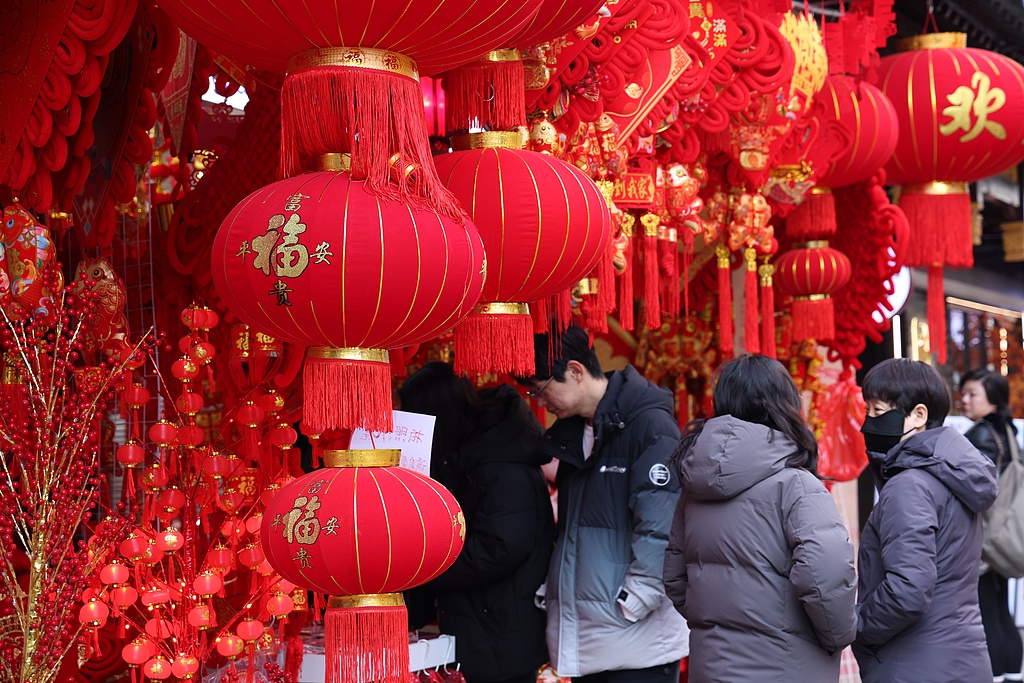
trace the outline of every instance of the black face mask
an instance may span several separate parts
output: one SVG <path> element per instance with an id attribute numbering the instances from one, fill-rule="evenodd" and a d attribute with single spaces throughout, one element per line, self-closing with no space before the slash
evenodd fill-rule
<path id="1" fill-rule="evenodd" d="M 866 417 L 861 431 L 864 436 L 867 450 L 884 454 L 900 443 L 902 437 L 914 430 L 903 431 L 906 415 L 897 409 L 892 409 L 876 417 Z"/>

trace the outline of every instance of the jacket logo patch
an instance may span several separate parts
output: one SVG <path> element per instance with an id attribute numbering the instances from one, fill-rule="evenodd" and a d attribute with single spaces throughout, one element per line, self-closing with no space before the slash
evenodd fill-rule
<path id="1" fill-rule="evenodd" d="M 667 466 L 659 463 L 652 466 L 649 472 L 649 478 L 651 482 L 657 486 L 665 486 L 670 480 L 670 472 Z"/>
<path id="2" fill-rule="evenodd" d="M 621 466 L 608 466 L 606 465 L 599 468 L 599 472 L 604 473 L 626 473 L 627 469 Z"/>

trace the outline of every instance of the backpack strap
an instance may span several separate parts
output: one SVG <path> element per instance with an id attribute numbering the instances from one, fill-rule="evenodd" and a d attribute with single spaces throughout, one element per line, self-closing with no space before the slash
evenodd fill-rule
<path id="1" fill-rule="evenodd" d="M 1006 427 L 1006 431 L 1010 448 L 1011 461 L 1019 461 L 1021 456 L 1020 455 L 1018 442 L 1012 428 L 1008 424 Z"/>

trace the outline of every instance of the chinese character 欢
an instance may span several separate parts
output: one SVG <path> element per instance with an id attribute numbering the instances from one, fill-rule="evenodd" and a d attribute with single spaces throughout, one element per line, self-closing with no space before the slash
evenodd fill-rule
<path id="1" fill-rule="evenodd" d="M 992 88 L 989 76 L 979 71 L 972 74 L 971 87 L 961 86 L 945 97 L 951 105 L 942 110 L 942 114 L 952 119 L 938 128 L 943 136 L 948 136 L 959 130 L 965 131 L 959 139 L 960 142 L 968 142 L 978 137 L 985 129 L 998 140 L 1006 140 L 1006 131 L 1004 126 L 997 122 L 988 120 L 989 115 L 1001 109 L 1006 101 L 1005 92 L 999 87 Z M 972 112 L 976 120 L 972 127 L 971 118 Z"/>

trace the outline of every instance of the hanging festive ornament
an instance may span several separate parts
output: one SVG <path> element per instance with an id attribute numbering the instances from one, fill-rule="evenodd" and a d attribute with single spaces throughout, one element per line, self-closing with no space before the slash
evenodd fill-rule
<path id="1" fill-rule="evenodd" d="M 236 657 L 241 654 L 244 650 L 245 645 L 243 640 L 239 636 L 229 633 L 216 639 L 216 648 L 218 653 L 223 656 L 230 659 Z"/>
<path id="2" fill-rule="evenodd" d="M 442 4 L 371 4 L 357 7 L 337 0 L 312 0 L 301 5 L 264 3 L 170 0 L 165 9 L 185 32 L 219 53 L 249 65 L 287 73 L 282 90 L 282 170 L 285 177 L 301 173 L 317 155 L 336 152 L 352 154 L 353 171 L 375 195 L 429 209 L 456 220 L 462 212 L 452 197 L 438 182 L 433 169 L 424 120 L 423 97 L 418 75 L 432 75 L 470 61 L 514 37 L 538 10 L 542 0 L 517 0 L 498 5 L 482 0 L 447 0 Z M 415 176 L 403 172 L 408 166 L 419 169 Z"/>
<path id="3" fill-rule="evenodd" d="M 511 372 L 525 377 L 534 373 L 533 325 L 527 303 L 554 296 L 590 272 L 607 250 L 611 236 L 609 209 L 595 183 L 578 169 L 553 157 L 519 149 L 489 146 L 435 157 L 440 179 L 466 207 L 481 236 L 488 255 L 489 270 L 481 301 L 455 329 L 455 370 L 460 373 Z M 501 144 L 483 141 L 488 137 L 511 137 L 511 133 L 479 133 L 481 144 Z"/>
<path id="4" fill-rule="evenodd" d="M 819 341 L 832 339 L 835 335 L 834 307 L 829 295 L 846 284 L 851 276 L 850 261 L 843 253 L 829 247 L 825 240 L 798 244 L 777 258 L 774 281 L 782 291 L 794 297 L 793 308 L 793 338 L 802 340 L 811 339 Z"/>
<path id="5" fill-rule="evenodd" d="M 54 308 L 53 294 L 44 281 L 43 272 L 51 272 L 54 278 L 53 291 L 57 291 L 63 287 L 63 278 L 59 271 L 47 267 L 54 261 L 55 249 L 48 230 L 35 220 L 34 216 L 16 201 L 3 209 L 2 223 L 0 227 L 0 304 L 9 318 L 15 320 L 30 314 L 48 315 Z"/>
<path id="6" fill-rule="evenodd" d="M 325 468 L 291 481 L 268 505 L 260 535 L 270 563 L 283 578 L 299 586 L 331 595 L 325 619 L 328 683 L 356 683 L 373 680 L 388 683 L 405 683 L 409 675 L 407 617 L 401 592 L 436 577 L 454 562 L 462 547 L 465 535 L 464 516 L 453 496 L 437 482 L 414 471 L 398 467 L 400 451 L 324 451 Z"/>
<path id="7" fill-rule="evenodd" d="M 928 268 L 928 318 L 930 342 L 940 364 L 946 361 L 946 319 L 943 289 L 943 267 L 972 268 L 973 254 L 971 239 L 971 209 L 967 183 L 995 175 L 1024 161 L 1024 66 L 995 52 L 966 47 L 965 33 L 935 33 L 916 36 L 898 41 L 899 53 L 883 57 L 877 69 L 883 92 L 894 102 L 907 104 L 898 109 L 900 137 L 895 152 L 886 167 L 889 183 L 901 185 L 899 205 L 906 214 L 911 230 L 906 265 Z"/>
<path id="8" fill-rule="evenodd" d="M 143 666 L 143 672 L 146 677 L 156 680 L 163 680 L 168 678 L 172 675 L 170 662 L 162 656 L 157 656 L 145 662 Z"/>
<path id="9" fill-rule="evenodd" d="M 79 612 L 79 620 L 82 625 L 88 628 L 98 629 L 103 627 L 106 622 L 109 615 L 109 609 L 106 604 L 94 597 L 83 605 Z"/>
<path id="10" fill-rule="evenodd" d="M 330 428 L 365 428 L 382 432 L 392 430 L 390 371 L 386 349 L 430 340 L 462 319 L 479 299 L 485 273 L 483 246 L 475 229 L 468 222 L 462 225 L 441 215 L 377 197 L 346 172 L 312 172 L 264 187 L 239 204 L 225 219 L 214 243 L 213 278 L 230 309 L 254 328 L 309 348 L 305 365 L 303 423 L 311 434 Z"/>

